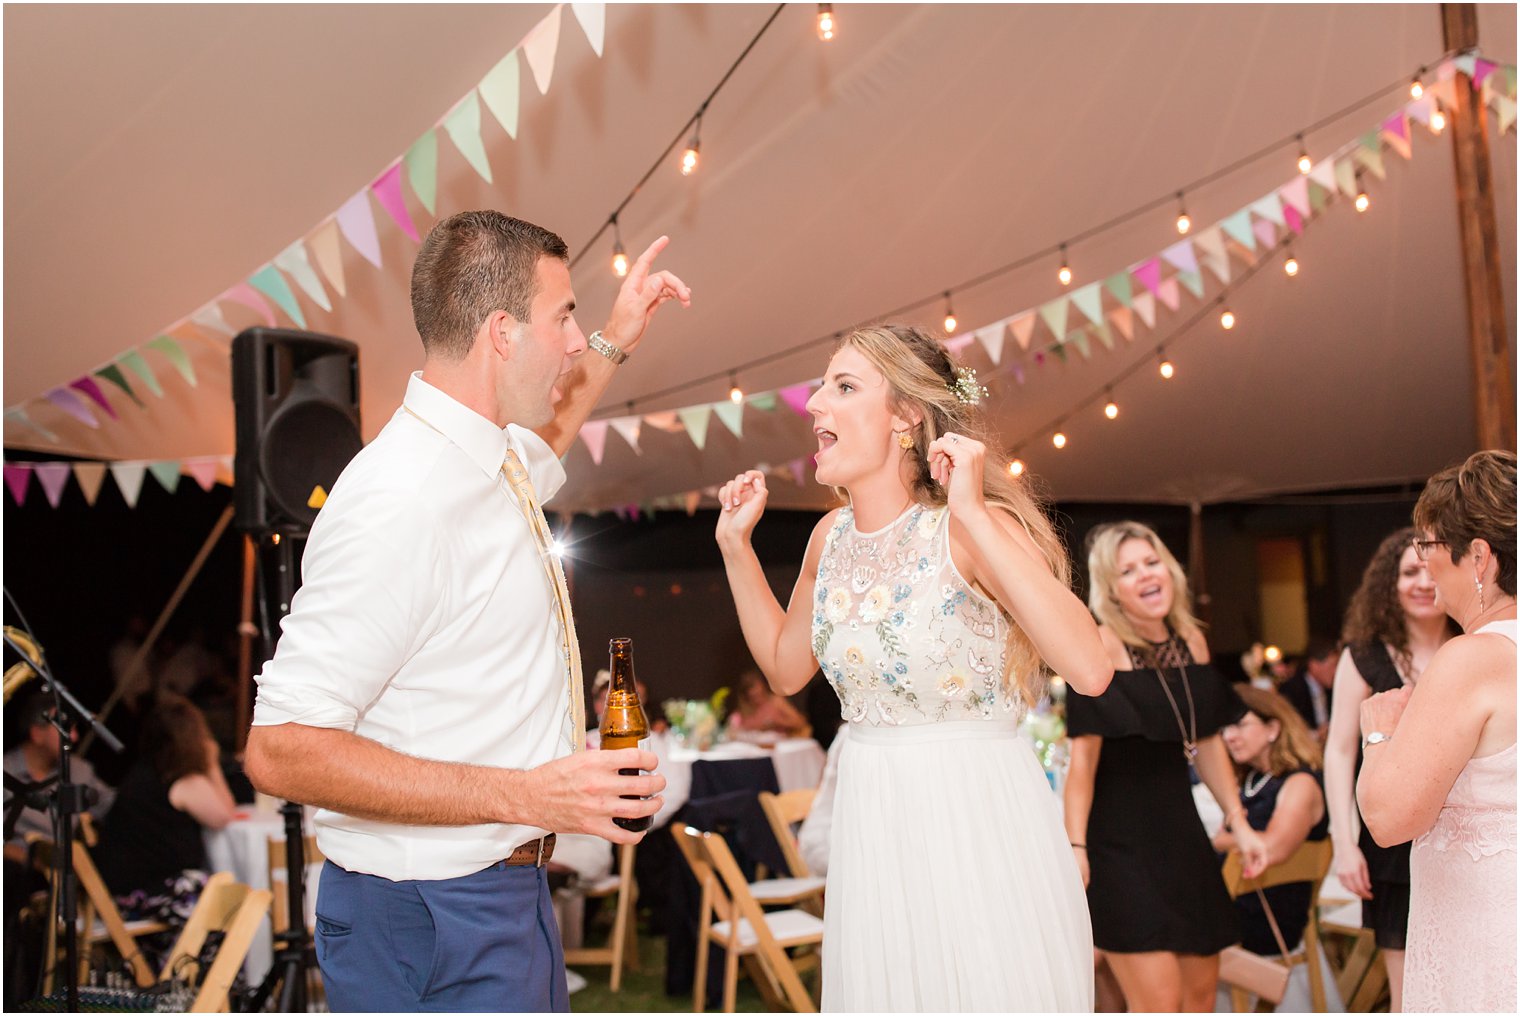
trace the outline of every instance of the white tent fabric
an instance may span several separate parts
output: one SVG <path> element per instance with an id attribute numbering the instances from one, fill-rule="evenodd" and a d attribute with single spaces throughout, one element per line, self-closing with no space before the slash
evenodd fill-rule
<path id="1" fill-rule="evenodd" d="M 1069 247 L 1077 286 L 1103 278 L 1177 241 L 1171 193 L 1391 85 L 1381 98 L 1304 135 L 1314 157 L 1370 131 L 1407 98 L 1407 77 L 1443 53 L 1437 5 L 1127 6 L 837 5 L 838 38 L 817 40 L 813 4 L 788 6 L 710 107 L 702 128 L 702 166 L 683 178 L 672 155 L 628 205 L 620 225 L 630 251 L 667 232 L 673 239 L 664 261 L 694 287 L 693 309 L 667 308 L 606 395 L 600 416 L 724 400 L 732 367 L 803 345 L 737 379 L 754 392 L 819 376 L 833 333 L 927 297 L 899 318 L 937 324 L 945 290 L 1162 198 L 1155 210 Z M 102 459 L 154 459 L 231 454 L 234 434 L 226 335 L 179 328 L 199 384 L 160 370 L 165 394 L 138 407 L 108 388 L 121 419 L 86 428 L 41 397 L 149 339 L 265 265 L 374 179 L 552 9 L 548 6 L 10 6 L 5 8 L 5 407 L 21 407 L 59 440 L 7 419 L 6 447 Z M 1368 179 L 1373 205 L 1364 216 L 1338 201 L 1297 242 L 1298 278 L 1271 264 L 1227 298 L 1240 324 L 1224 333 L 1212 313 L 1169 344 L 1178 376 L 1163 383 L 1148 366 L 1113 390 L 1122 412 L 1110 423 L 1095 405 L 1065 424 L 1069 447 L 1054 451 L 1047 426 L 1133 363 L 1153 363 L 1155 346 L 1205 305 L 1189 294 L 1130 342 L 1025 367 L 1022 385 L 971 346 L 1003 437 L 1060 499 L 1206 501 L 1417 480 L 1473 448 L 1471 375 L 1450 137 L 1414 128 L 1412 161 L 1387 153 L 1387 180 Z M 483 110 L 482 138 L 495 183 L 486 185 L 440 131 L 438 213 L 493 206 L 555 228 L 576 249 L 592 236 L 771 14 L 769 5 L 608 6 L 602 57 L 566 9 L 548 92 L 541 96 L 524 61 L 515 141 Z M 559 509 L 604 509 L 709 487 L 756 463 L 784 464 L 814 451 L 808 423 L 782 405 L 774 413 L 745 408 L 742 439 L 714 420 L 702 451 L 685 434 L 644 427 L 639 455 L 613 432 L 599 467 L 578 442 Z M 308 327 L 360 343 L 365 437 L 388 420 L 421 356 L 406 295 L 415 244 L 373 203 L 383 269 L 342 245 L 346 291 L 329 312 L 300 296 Z M 961 329 L 973 329 L 1062 295 L 1053 255 L 952 296 Z M 1185 196 L 1193 223 L 1205 226 L 1293 178 L 1297 147 L 1290 144 Z M 1489 120 L 1512 371 L 1515 345 L 1515 140 Z M 600 326 L 615 290 L 605 236 L 573 272 L 585 331 Z M 1515 62 L 1515 7 L 1485 4 L 1478 12 L 1484 56 Z M 803 485 L 773 479 L 773 504 L 818 507 L 831 497 L 809 475 Z M 221 304 L 232 329 L 258 322 L 251 309 Z M 645 396 L 709 374 L 719 379 L 652 400 Z M 422 230 L 435 221 L 408 190 L 408 211 Z M 1010 337 L 1002 364 L 1020 357 Z"/>

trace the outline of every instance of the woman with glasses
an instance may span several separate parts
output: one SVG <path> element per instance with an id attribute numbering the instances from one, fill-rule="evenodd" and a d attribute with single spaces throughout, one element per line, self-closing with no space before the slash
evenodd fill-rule
<path id="1" fill-rule="evenodd" d="M 1436 587 L 1413 541 L 1419 534 L 1412 528 L 1402 528 L 1384 539 L 1374 554 L 1351 601 L 1343 630 L 1345 649 L 1338 664 L 1333 688 L 1330 727 L 1325 749 L 1325 786 L 1337 875 L 1345 889 L 1362 900 L 1362 926 L 1372 930 L 1386 961 L 1393 1012 L 1401 1009 L 1403 962 L 1409 910 L 1409 846 L 1381 847 L 1363 827 L 1354 796 L 1355 779 L 1363 761 L 1359 746 L 1358 714 L 1362 703 L 1375 694 L 1415 684 L 1439 648 L 1454 632 L 1436 596 Z"/>
<path id="2" fill-rule="evenodd" d="M 1513 453 L 1488 451 L 1431 478 L 1415 507 L 1416 549 L 1424 559 L 1444 609 L 1464 631 L 1437 651 L 1416 687 L 1380 693 L 1361 705 L 1360 724 L 1366 757 L 1356 790 L 1366 824 L 1377 843 L 1415 842 L 1410 856 L 1411 898 L 1403 1000 L 1410 1011 L 1516 1012 L 1517 883 L 1516 878 L 1516 459 Z"/>

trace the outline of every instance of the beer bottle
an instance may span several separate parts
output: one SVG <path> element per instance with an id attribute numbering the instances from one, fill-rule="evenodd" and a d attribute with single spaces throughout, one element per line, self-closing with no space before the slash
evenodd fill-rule
<path id="1" fill-rule="evenodd" d="M 610 682 L 604 716 L 600 725 L 601 749 L 608 750 L 638 747 L 640 741 L 649 735 L 648 724 L 639 699 L 634 669 L 631 638 L 610 639 Z M 614 817 L 615 824 L 630 831 L 640 832 L 649 829 L 652 823 L 652 815 L 638 818 Z M 619 769 L 620 775 L 639 775 L 639 769 Z M 624 799 L 642 800 L 637 796 L 623 795 Z"/>

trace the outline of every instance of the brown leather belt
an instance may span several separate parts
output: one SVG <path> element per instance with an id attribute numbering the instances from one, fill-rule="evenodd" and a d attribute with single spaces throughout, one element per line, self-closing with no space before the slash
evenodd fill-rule
<path id="1" fill-rule="evenodd" d="M 529 866 L 542 867 L 551 859 L 557 837 L 551 833 L 541 839 L 530 841 L 519 846 L 509 856 L 499 863 L 505 866 Z"/>

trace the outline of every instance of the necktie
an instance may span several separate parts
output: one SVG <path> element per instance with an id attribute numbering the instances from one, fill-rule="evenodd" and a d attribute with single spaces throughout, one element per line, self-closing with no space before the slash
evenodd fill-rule
<path id="1" fill-rule="evenodd" d="M 574 628 L 567 585 L 558 556 L 552 553 L 552 536 L 526 469 L 517 455 L 509 446 L 501 469 L 517 495 L 518 502 L 538 544 L 539 553 L 553 594 L 560 627 L 570 709 L 568 719 L 571 729 L 566 735 L 574 751 L 584 749 L 585 720 L 583 676 L 578 644 Z"/>

